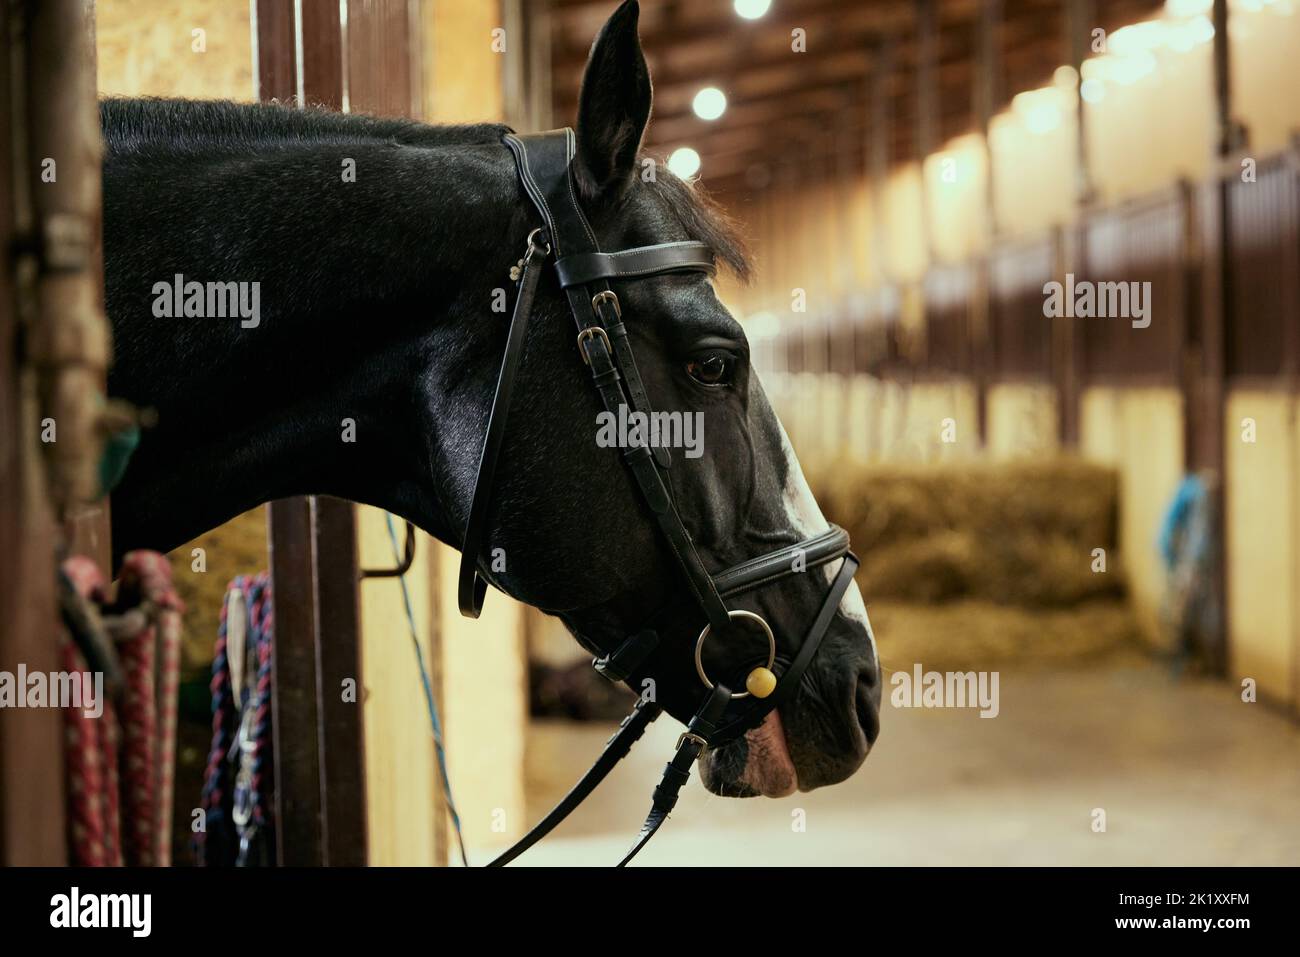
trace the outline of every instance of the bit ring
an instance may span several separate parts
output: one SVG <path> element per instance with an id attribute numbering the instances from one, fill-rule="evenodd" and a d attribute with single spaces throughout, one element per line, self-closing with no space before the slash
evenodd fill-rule
<path id="1" fill-rule="evenodd" d="M 729 618 L 756 622 L 765 633 L 769 646 L 769 650 L 766 668 L 770 671 L 773 667 L 776 655 L 776 644 L 773 632 L 769 625 L 760 615 L 744 610 L 728 610 Z M 711 630 L 711 625 L 706 625 L 697 639 L 695 651 L 695 663 L 698 675 L 705 686 L 711 691 L 715 685 L 706 674 L 702 660 L 702 653 L 704 642 Z M 749 691 L 730 694 L 733 700 L 751 696 Z"/>

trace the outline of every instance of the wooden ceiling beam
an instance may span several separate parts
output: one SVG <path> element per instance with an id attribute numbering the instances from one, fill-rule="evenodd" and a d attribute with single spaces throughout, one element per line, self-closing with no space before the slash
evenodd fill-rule
<path id="1" fill-rule="evenodd" d="M 912 19 L 907 2 L 876 0 L 847 7 L 843 0 L 810 0 L 794 6 L 786 0 L 769 15 L 755 21 L 747 21 L 736 15 L 730 3 L 692 3 L 690 17 L 666 15 L 662 4 L 643 4 L 640 31 L 643 49 L 704 49 L 715 57 L 755 45 L 784 44 L 788 50 L 792 30 L 803 29 L 809 39 L 809 49 L 815 49 L 817 34 L 828 35 L 838 32 L 893 32 L 905 30 Z M 552 63 L 558 74 L 580 74 L 589 53 L 590 43 L 605 18 L 588 16 L 578 19 L 560 14 L 556 19 Z M 976 0 L 946 0 L 954 19 L 975 6 Z M 607 2 L 594 5 L 609 11 Z"/>
<path id="2" fill-rule="evenodd" d="M 805 85 L 815 86 L 826 80 L 858 80 L 866 77 L 871 69 L 875 40 L 866 38 L 837 42 L 814 58 L 804 55 L 787 53 L 778 59 L 749 64 L 726 81 L 720 80 L 732 104 Z M 705 77 L 686 79 L 665 78 L 659 70 L 651 74 L 655 79 L 655 115 L 660 118 L 693 115 L 692 101 L 700 86 L 712 81 Z M 1042 48 L 1042 38 L 1035 23 L 1023 21 L 1003 31 L 1001 42 L 1004 65 L 1013 70 L 1021 63 L 1034 60 L 1034 51 Z M 940 71 L 949 74 L 954 70 L 969 69 L 974 55 L 974 35 L 951 33 L 940 36 L 936 61 Z M 897 74 L 914 71 L 915 50 L 910 44 L 897 44 L 894 63 Z M 557 115 L 577 115 L 577 88 L 558 92 Z M 895 94 L 903 93 L 906 89 L 900 85 Z"/>
<path id="3" fill-rule="evenodd" d="M 915 142 L 917 40 L 912 0 L 871 0 L 845 11 L 842 0 L 786 0 L 760 21 L 742 21 L 726 3 L 642 0 L 641 34 L 656 86 L 655 113 L 646 139 L 649 151 L 661 153 L 686 143 L 701 152 L 706 185 L 740 193 L 753 190 L 752 173 L 761 166 L 773 170 L 795 155 L 800 167 L 838 162 L 863 163 L 869 138 L 867 81 L 880 37 L 892 35 L 894 50 L 887 86 L 893 116 L 888 147 L 891 162 L 913 158 Z M 1066 58 L 1063 0 L 1002 0 L 1003 21 L 997 28 L 999 102 L 993 108 L 1002 110 L 1014 94 L 1043 84 Z M 936 4 L 936 148 L 953 136 L 975 127 L 972 99 L 981 0 L 944 0 Z M 612 8 L 608 0 L 553 0 L 556 118 L 572 123 L 588 43 Z M 1151 15 L 1162 6 L 1157 0 L 1094 0 L 1093 23 L 1109 31 Z M 701 85 L 724 88 L 730 101 L 726 115 L 714 124 L 697 119 L 690 103 Z M 807 31 L 809 54 L 789 51 L 789 31 L 798 25 Z"/>
<path id="4" fill-rule="evenodd" d="M 665 116 L 656 110 L 648 130 L 648 144 L 679 143 L 700 138 L 712 129 L 776 122 L 808 110 L 819 110 L 842 104 L 856 104 L 861 112 L 866 113 L 865 75 L 847 70 L 840 75 L 814 76 L 804 84 L 791 84 L 778 94 L 754 96 L 730 106 L 722 121 L 702 121 L 691 112 Z M 944 119 L 943 130 L 951 130 L 953 121 L 962 126 L 971 121 L 970 89 L 972 66 L 964 61 L 954 61 L 938 69 L 939 107 Z M 905 73 L 893 72 L 887 81 L 893 91 L 895 123 L 909 122 L 914 114 L 914 87 Z M 1025 48 L 1010 55 L 1011 65 L 1019 70 L 1036 62 L 1047 62 L 1031 48 Z"/>

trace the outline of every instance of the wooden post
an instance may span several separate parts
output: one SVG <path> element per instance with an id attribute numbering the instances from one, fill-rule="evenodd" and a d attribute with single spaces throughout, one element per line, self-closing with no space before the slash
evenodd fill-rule
<path id="1" fill-rule="evenodd" d="M 1087 207 L 1094 200 L 1094 186 L 1086 139 L 1087 125 L 1087 105 L 1081 94 L 1082 82 L 1082 68 L 1089 49 L 1088 41 L 1094 18 L 1093 0 L 1064 0 L 1066 5 L 1065 16 L 1066 29 L 1065 48 L 1068 63 L 1075 69 L 1076 117 L 1076 142 L 1075 195 L 1077 207 Z"/>
<path id="2" fill-rule="evenodd" d="M 312 498 L 312 562 L 316 576 L 315 601 L 315 637 L 317 710 L 324 860 L 328 866 L 364 866 L 368 860 L 363 719 L 363 700 L 356 508 L 351 502 L 326 496 Z"/>
<path id="3" fill-rule="evenodd" d="M 916 0 L 915 8 L 917 49 L 916 90 L 917 104 L 915 122 L 915 154 L 922 172 L 922 234 L 927 260 L 932 264 L 935 259 L 933 237 L 930 222 L 930 192 L 924 170 L 925 161 L 935 148 L 937 140 L 937 94 L 935 78 L 935 55 L 938 27 L 935 0 Z"/>
<path id="4" fill-rule="evenodd" d="M 10 259 L 0 271 L 0 669 L 16 674 L 20 663 L 32 671 L 50 672 L 61 668 L 56 643 L 58 616 L 55 598 L 54 518 L 49 499 L 39 437 L 42 409 L 38 400 L 36 377 L 20 346 L 35 319 L 37 258 L 32 238 L 35 228 L 27 143 L 30 124 L 70 124 L 77 112 L 56 117 L 29 113 L 29 70 L 40 70 L 40 63 L 29 55 L 40 29 L 32 20 L 33 4 L 0 4 L 0 33 L 5 69 L 0 71 L 0 227 L 0 247 Z M 55 709 L 0 708 L 0 864 L 7 866 L 65 865 L 68 861 L 65 830 L 64 737 L 61 713 Z M 37 16 L 44 16 L 46 38 L 61 29 L 69 32 L 69 65 L 77 66 L 76 54 L 83 53 L 80 5 L 49 2 Z"/>
<path id="5" fill-rule="evenodd" d="M 317 866 L 325 864 L 323 785 L 319 736 L 316 639 L 317 629 L 315 594 L 317 583 L 313 549 L 311 507 L 309 498 L 300 497 L 271 502 L 268 511 L 274 628 L 272 676 L 272 713 L 274 758 L 277 861 L 281 866 Z"/>
<path id="6" fill-rule="evenodd" d="M 289 101 L 297 95 L 296 25 L 293 4 L 282 0 L 256 0 L 253 10 L 254 18 L 253 31 L 257 61 L 255 65 L 255 78 L 258 99 L 263 102 L 272 100 Z"/>
<path id="7" fill-rule="evenodd" d="M 1086 253 L 1087 215 L 1093 199 L 1093 186 L 1086 139 L 1086 103 L 1081 95 L 1083 62 L 1086 57 L 1092 12 L 1092 0 L 1065 0 L 1065 34 L 1063 40 L 1065 59 L 1076 71 L 1075 219 L 1062 228 L 1059 237 L 1059 267 L 1056 278 L 1061 281 L 1066 272 L 1082 277 L 1087 270 Z M 1058 436 L 1062 448 L 1077 448 L 1080 438 L 1081 399 L 1083 374 L 1080 344 L 1081 328 L 1075 320 L 1060 316 L 1054 323 L 1054 355 L 1056 360 L 1057 414 Z"/>
<path id="8" fill-rule="evenodd" d="M 357 545 L 354 505 L 338 499 L 302 497 L 273 502 L 268 512 L 276 630 L 273 681 L 278 863 L 285 865 L 364 865 L 367 860 L 367 838 Z M 407 4 L 356 5 L 345 36 L 340 5 L 328 3 L 291 4 L 260 0 L 255 7 L 260 99 L 295 99 L 300 107 L 315 104 L 343 110 L 354 92 L 376 111 L 389 94 L 387 59 L 375 55 L 372 45 L 384 50 L 385 28 L 394 23 L 404 39 Z M 406 87 L 393 93 L 411 96 L 410 78 L 402 73 L 395 82 Z M 344 682 L 353 681 L 354 695 L 345 701 Z M 404 69 L 410 58 L 398 56 L 392 60 Z"/>
<path id="9" fill-rule="evenodd" d="M 893 121 L 891 79 L 894 57 L 894 40 L 892 36 L 884 36 L 877 43 L 870 74 L 870 119 L 871 141 L 868 145 L 873 220 L 872 243 L 873 255 L 878 265 L 874 275 L 878 285 L 884 284 L 888 276 L 888 241 L 883 214 L 884 200 L 892 154 Z"/>
<path id="10" fill-rule="evenodd" d="M 1001 13 L 1001 0 L 982 0 L 977 24 L 975 79 L 972 91 L 972 107 L 974 123 L 981 134 L 985 158 L 984 214 L 985 224 L 984 254 L 975 262 L 968 319 L 970 327 L 972 377 L 974 381 L 978 437 L 981 447 L 986 443 L 988 430 L 988 395 L 992 362 L 990 329 L 991 315 L 990 265 L 993 245 L 998 235 L 998 228 L 993 153 L 990 141 L 990 124 L 998 94 L 999 56 L 998 32 Z"/>
<path id="11" fill-rule="evenodd" d="M 1230 208 L 1232 193 L 1226 167 L 1234 151 L 1244 146 L 1244 130 L 1233 121 L 1230 76 L 1230 48 L 1227 0 L 1213 0 L 1213 56 L 1216 124 L 1211 178 L 1202 208 L 1204 215 L 1201 231 L 1206 253 L 1202 260 L 1202 304 L 1192 361 L 1192 373 L 1196 379 L 1188 412 L 1195 417 L 1190 432 L 1194 440 L 1185 453 L 1188 469 L 1209 471 L 1217 480 L 1212 491 L 1214 515 L 1220 534 L 1218 564 L 1214 571 L 1214 586 L 1218 593 L 1226 646 L 1230 640 L 1227 577 L 1228 566 L 1226 512 L 1226 452 L 1225 445 L 1227 382 L 1226 352 L 1229 324 L 1236 321 L 1231 309 L 1232 238 Z"/>

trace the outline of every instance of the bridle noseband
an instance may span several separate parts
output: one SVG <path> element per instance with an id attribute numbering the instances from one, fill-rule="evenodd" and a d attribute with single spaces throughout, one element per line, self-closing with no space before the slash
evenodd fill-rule
<path id="1" fill-rule="evenodd" d="M 810 539 L 752 559 L 715 574 L 708 573 L 680 516 L 665 474 L 673 463 L 666 447 L 641 445 L 624 449 L 621 454 L 707 622 L 692 651 L 704 691 L 702 703 L 687 726 L 654 794 L 652 808 L 634 847 L 619 864 L 624 865 L 649 841 L 672 809 L 695 761 L 706 747 L 715 748 L 746 733 L 794 693 L 828 629 L 859 562 L 850 552 L 847 532 L 835 526 Z M 572 129 L 525 135 L 508 134 L 503 140 L 514 156 L 523 188 L 543 221 L 529 236 L 525 254 L 512 272 L 518 291 L 488 423 L 464 537 L 457 598 L 462 615 L 478 618 L 488 584 L 477 568 L 485 553 L 488 506 L 525 337 L 544 260 L 554 252 L 556 273 L 577 326 L 577 348 L 607 411 L 617 415 L 620 406 L 649 415 L 651 407 L 634 358 L 617 293 L 609 283 L 680 272 L 714 273 L 717 269 L 708 246 L 694 241 L 673 242 L 606 253 L 601 250 L 577 200 L 571 167 L 576 151 Z M 769 624 L 755 613 L 730 609 L 724 600 L 843 558 L 816 617 L 792 661 L 779 658 Z M 590 794 L 661 712 L 661 706 L 643 696 L 606 746 L 599 759 L 551 813 L 491 865 L 508 863 L 551 831 Z M 737 693 L 707 675 L 701 656 L 708 635 L 726 632 L 737 617 L 763 632 L 768 642 L 767 665 L 750 671 L 746 691 Z M 624 681 L 646 662 L 661 640 L 653 629 L 641 629 L 593 664 L 610 680 Z"/>

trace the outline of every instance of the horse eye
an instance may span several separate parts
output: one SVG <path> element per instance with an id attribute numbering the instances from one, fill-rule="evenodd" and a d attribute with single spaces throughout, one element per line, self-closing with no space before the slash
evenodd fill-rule
<path id="1" fill-rule="evenodd" d="M 734 358 L 725 354 L 715 352 L 693 359 L 687 363 L 687 372 L 697 381 L 706 385 L 715 386 L 728 384 L 732 379 L 734 368 Z"/>

